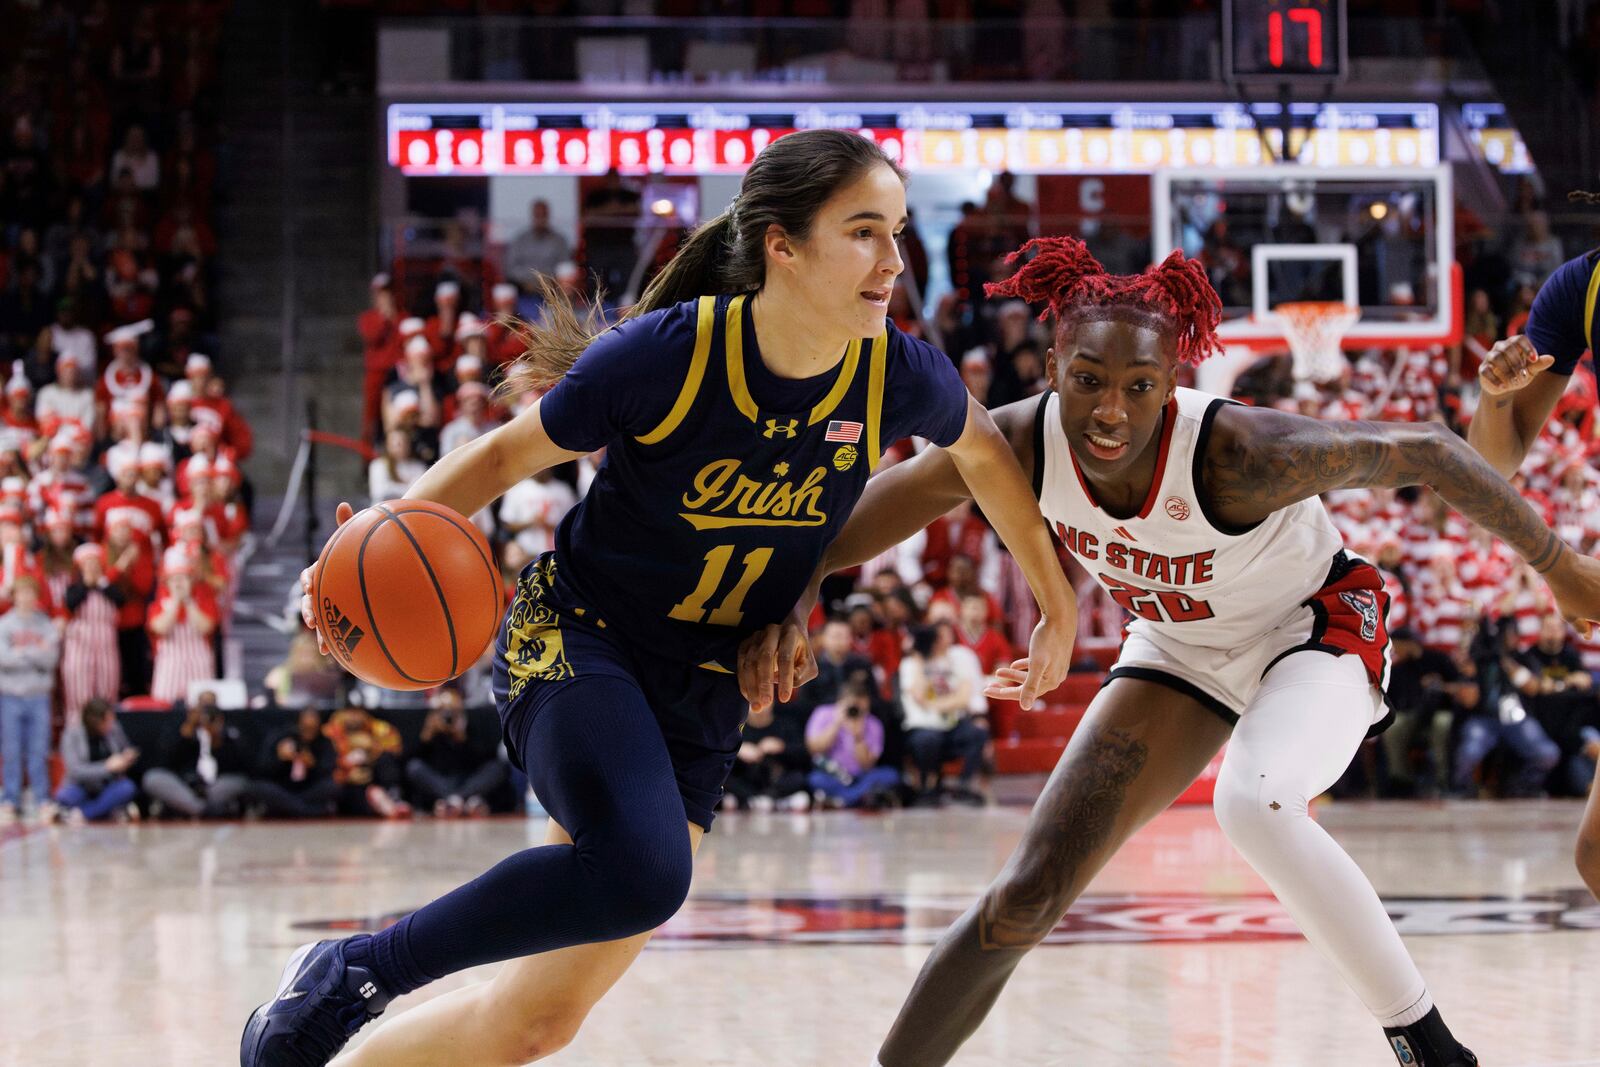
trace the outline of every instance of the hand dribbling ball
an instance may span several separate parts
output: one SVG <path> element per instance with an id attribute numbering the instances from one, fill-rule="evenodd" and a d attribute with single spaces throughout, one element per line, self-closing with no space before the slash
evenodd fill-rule
<path id="1" fill-rule="evenodd" d="M 351 517 L 327 542 L 313 570 L 311 588 L 318 631 L 337 662 L 362 680 L 386 689 L 407 691 L 433 688 L 460 675 L 476 662 L 494 635 L 504 607 L 503 585 L 486 538 L 470 521 L 449 508 L 429 501 L 398 499 L 375 504 Z"/>

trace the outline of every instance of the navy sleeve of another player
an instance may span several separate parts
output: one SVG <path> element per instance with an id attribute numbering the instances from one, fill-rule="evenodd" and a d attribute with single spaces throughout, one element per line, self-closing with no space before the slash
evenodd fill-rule
<path id="1" fill-rule="evenodd" d="M 1585 313 L 1588 284 L 1594 266 L 1586 254 L 1564 264 L 1552 273 L 1540 289 L 1531 308 L 1524 333 L 1539 354 L 1554 356 L 1554 362 L 1549 370 L 1554 373 L 1570 376 L 1587 347 Z"/>
<path id="2" fill-rule="evenodd" d="M 541 399 L 540 416 L 545 432 L 559 447 L 576 452 L 592 452 L 621 437 L 647 434 L 666 416 L 683 384 L 692 355 L 695 339 L 694 303 L 655 311 L 625 322 L 597 336 L 559 383 Z"/>
<path id="3" fill-rule="evenodd" d="M 969 394 L 954 364 L 947 355 L 930 344 L 902 333 L 891 324 L 888 329 L 889 344 L 880 439 L 884 447 L 909 436 L 922 437 L 942 447 L 953 445 L 965 429 Z"/>

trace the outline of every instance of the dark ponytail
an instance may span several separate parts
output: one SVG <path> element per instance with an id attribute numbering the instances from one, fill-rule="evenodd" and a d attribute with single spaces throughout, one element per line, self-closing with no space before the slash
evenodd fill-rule
<path id="1" fill-rule="evenodd" d="M 850 131 L 816 129 L 795 132 L 770 143 L 753 161 L 730 208 L 697 228 L 622 318 L 629 319 L 701 296 L 759 290 L 765 283 L 765 236 L 774 224 L 795 241 L 807 240 L 820 208 L 837 193 L 877 166 L 889 166 L 903 182 L 907 176 L 875 142 Z M 524 352 L 509 368 L 499 393 L 513 397 L 533 389 L 547 389 L 560 380 L 605 326 L 600 310 L 600 298 L 581 316 L 563 290 L 552 280 L 540 275 L 536 279 L 545 307 L 539 323 L 503 318 L 523 343 Z"/>

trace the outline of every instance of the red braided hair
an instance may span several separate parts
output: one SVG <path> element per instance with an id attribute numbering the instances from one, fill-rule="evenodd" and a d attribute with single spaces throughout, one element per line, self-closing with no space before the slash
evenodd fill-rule
<path id="1" fill-rule="evenodd" d="M 1222 305 L 1200 262 L 1174 250 L 1161 264 L 1134 275 L 1109 274 L 1081 241 L 1071 237 L 1032 238 L 1005 259 L 1010 265 L 1033 253 L 1010 278 L 984 286 L 989 296 L 1008 296 L 1049 305 L 1041 320 L 1052 311 L 1060 321 L 1080 321 L 1119 311 L 1150 321 L 1152 325 L 1175 334 L 1178 361 L 1198 365 L 1219 348 L 1216 331 L 1221 319 Z"/>

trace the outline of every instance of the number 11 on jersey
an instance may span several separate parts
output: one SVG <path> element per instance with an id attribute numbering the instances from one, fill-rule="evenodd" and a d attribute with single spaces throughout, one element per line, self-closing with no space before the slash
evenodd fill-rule
<path id="1" fill-rule="evenodd" d="M 772 557 L 773 549 L 769 547 L 755 548 L 743 556 L 743 574 L 717 607 L 707 613 L 706 604 L 721 586 L 735 550 L 734 545 L 719 545 L 705 554 L 705 566 L 694 590 L 670 610 L 669 617 L 679 621 L 732 627 L 739 624 L 743 617 L 742 604 L 751 587 L 764 571 Z"/>

